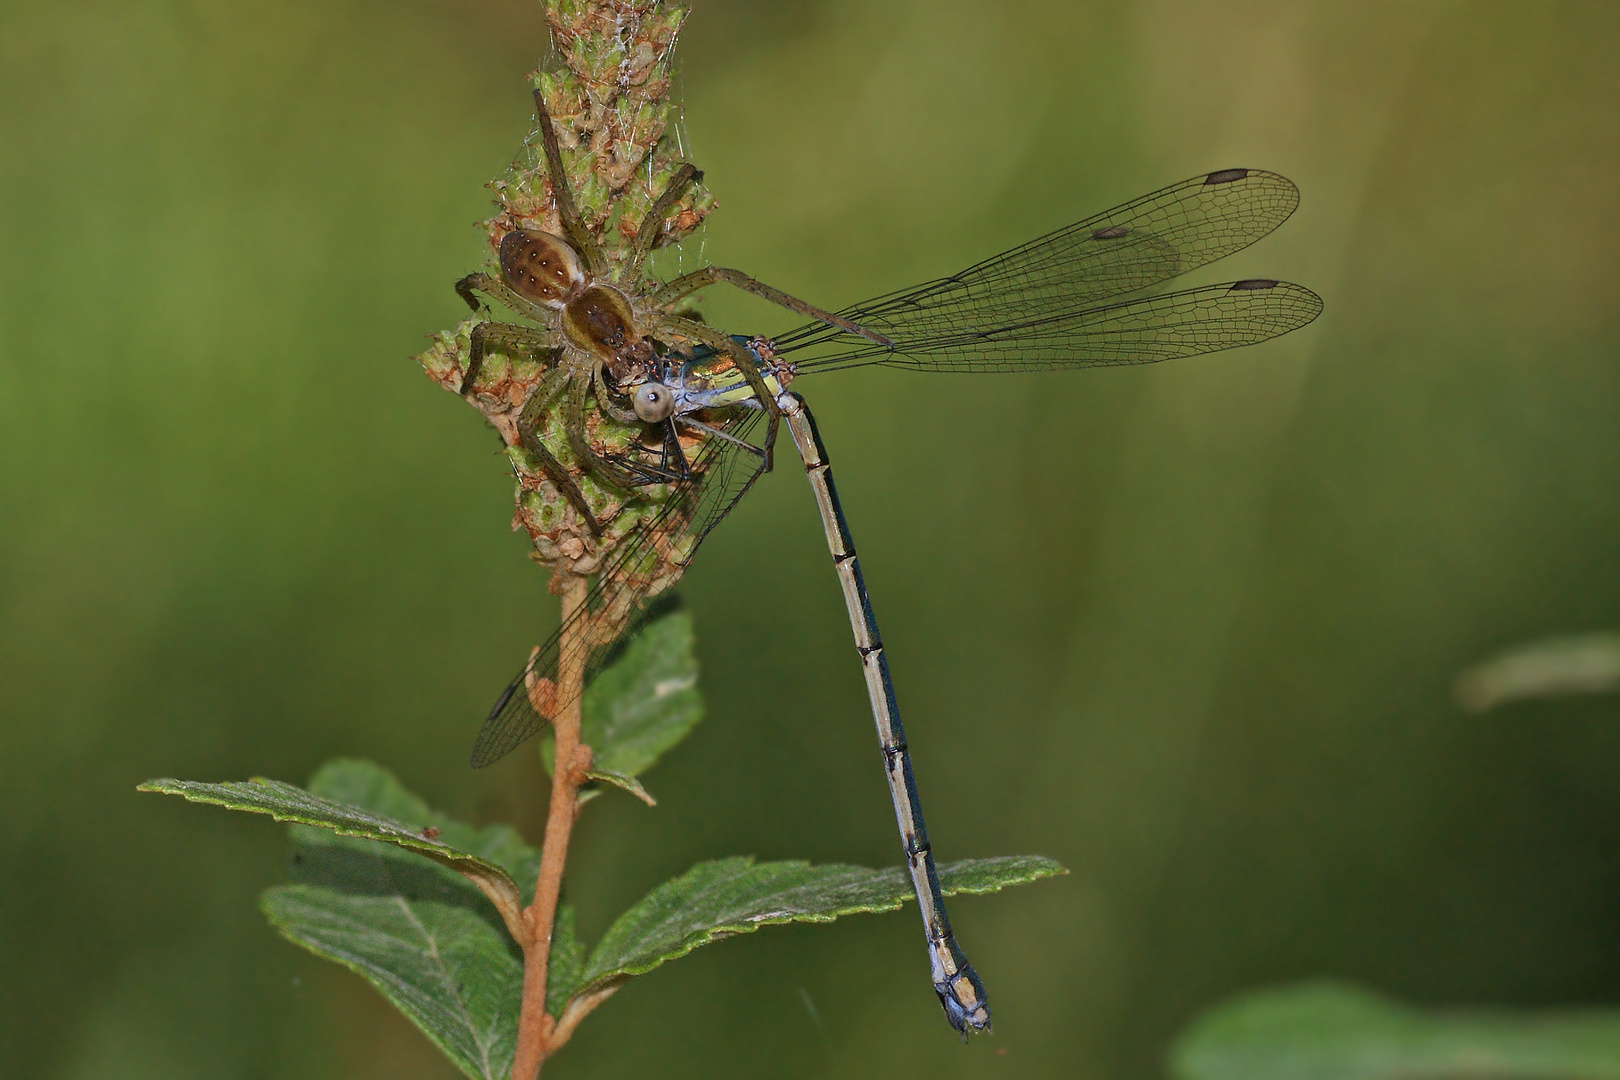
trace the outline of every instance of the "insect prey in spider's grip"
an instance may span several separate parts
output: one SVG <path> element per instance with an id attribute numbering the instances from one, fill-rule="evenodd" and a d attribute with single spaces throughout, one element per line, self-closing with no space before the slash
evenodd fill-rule
<path id="1" fill-rule="evenodd" d="M 481 322 L 473 331 L 468 384 L 483 346 L 530 350 L 546 369 L 530 388 L 517 430 L 541 467 L 524 488 L 541 510 L 518 512 L 542 562 L 591 579 L 586 602 L 532 657 L 488 716 L 471 759 L 480 768 L 502 758 L 572 705 L 582 683 L 559 676 L 562 644 L 584 642 L 589 676 L 652 600 L 679 579 L 707 537 L 769 467 L 778 422 L 788 425 L 821 512 L 857 646 L 881 641 L 814 419 L 802 397 L 786 388 L 803 376 L 870 365 L 938 372 L 1032 372 L 1147 364 L 1259 344 L 1309 324 L 1323 308 L 1316 293 L 1290 282 L 1259 277 L 1157 292 L 1164 283 L 1248 247 L 1280 226 L 1297 208 L 1300 192 L 1285 177 L 1259 169 L 1235 168 L 1202 173 L 1004 251 L 959 271 L 828 313 L 735 270 L 705 266 L 666 282 L 653 279 L 642 264 L 660 229 L 637 228 L 631 251 L 614 264 L 582 225 L 548 126 L 542 128 L 559 214 L 569 238 L 514 228 L 499 243 L 500 279 L 471 274 L 457 286 L 464 298 L 480 292 L 534 325 Z M 933 983 L 950 1024 L 963 1034 L 990 1028 L 988 995 L 951 934 L 886 658 L 870 646 L 861 657 L 893 802 L 928 942 Z M 687 300 L 698 288 L 725 283 L 804 316 L 804 324 L 773 337 L 729 335 L 695 318 Z M 682 166 L 654 207 L 661 216 L 698 171 Z"/>

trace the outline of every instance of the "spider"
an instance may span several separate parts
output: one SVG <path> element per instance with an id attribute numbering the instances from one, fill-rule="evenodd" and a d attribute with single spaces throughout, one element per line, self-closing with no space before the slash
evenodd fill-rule
<path id="1" fill-rule="evenodd" d="M 889 347 L 890 340 L 731 269 L 709 265 L 663 284 L 642 272 L 666 214 L 702 174 L 692 163 L 683 163 L 644 217 L 623 264 L 612 268 L 581 217 L 563 168 L 558 139 L 542 93 L 534 90 L 539 129 L 556 206 L 566 237 L 520 227 L 504 236 L 498 248 L 499 277 L 473 272 L 456 283 L 457 292 L 475 313 L 488 311 L 479 294 L 537 325 L 486 320 L 473 327 L 461 393 L 470 396 L 486 353 L 511 350 L 548 360 L 549 370 L 523 406 L 517 426 L 521 443 L 597 536 L 602 529 L 574 478 L 535 435 L 535 426 L 548 401 L 563 401 L 563 427 L 572 453 L 594 477 L 620 490 L 689 478 L 675 428 L 676 424 L 717 434 L 691 417 L 673 416 L 674 404 L 666 388 L 651 378 L 669 347 L 688 352 L 693 341 L 732 358 L 768 415 L 764 447 L 766 470 L 781 413 L 756 364 L 740 343 L 678 309 L 692 293 L 712 284 L 727 283 L 790 310 Z M 586 406 L 592 397 L 604 415 L 622 423 L 645 425 L 649 436 L 662 424 L 664 449 L 657 466 L 594 451 L 586 432 Z"/>

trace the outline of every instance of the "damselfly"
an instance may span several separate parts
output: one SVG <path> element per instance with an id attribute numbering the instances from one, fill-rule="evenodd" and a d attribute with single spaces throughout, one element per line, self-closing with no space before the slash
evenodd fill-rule
<path id="1" fill-rule="evenodd" d="M 955 942 L 944 908 L 881 639 L 813 419 L 789 383 L 804 375 L 876 364 L 927 371 L 1018 372 L 1150 363 L 1255 344 L 1304 326 L 1321 312 L 1321 299 L 1301 285 L 1255 278 L 1154 295 L 1145 291 L 1248 246 L 1277 228 L 1298 206 L 1296 186 L 1275 173 L 1238 168 L 1202 174 L 1045 235 L 952 275 L 827 313 L 731 270 L 706 268 L 667 284 L 638 281 L 653 234 L 644 221 L 628 266 L 614 276 L 574 211 L 543 101 L 539 125 L 566 238 L 516 229 L 500 244 L 502 279 L 473 274 L 458 287 L 471 305 L 480 291 L 542 325 L 480 323 L 462 385 L 473 388 L 481 355 L 506 347 L 549 351 L 562 388 L 544 400 L 561 402 L 566 441 L 576 465 L 622 494 L 604 509 L 533 431 L 543 410 L 526 406 L 519 433 L 544 476 L 586 520 L 599 547 L 583 565 L 594 575 L 587 604 L 533 654 L 490 711 L 472 751 L 473 766 L 490 765 L 536 734 L 561 707 L 556 674 L 560 643 L 584 637 L 597 663 L 651 597 L 672 583 L 710 533 L 770 465 L 777 423 L 785 418 L 818 502 L 860 655 L 905 853 L 924 920 L 933 984 L 952 1026 L 962 1033 L 987 1028 L 990 1016 L 984 987 Z M 810 317 L 811 322 L 772 339 L 724 335 L 674 310 L 695 287 L 731 283 Z M 633 433 L 611 443 L 592 435 L 590 406 Z M 687 165 L 647 217 L 652 221 L 699 174 Z"/>

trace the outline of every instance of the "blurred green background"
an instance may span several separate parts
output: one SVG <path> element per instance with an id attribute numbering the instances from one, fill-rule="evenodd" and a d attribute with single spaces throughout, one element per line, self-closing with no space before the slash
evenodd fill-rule
<path id="1" fill-rule="evenodd" d="M 731 264 L 827 307 L 953 270 L 1045 230 L 1202 170 L 1255 165 L 1290 175 L 1305 201 L 1280 233 L 1195 279 L 1276 276 L 1312 285 L 1328 302 L 1318 323 L 1275 344 L 1154 368 L 997 379 L 860 372 L 802 383 L 831 450 L 890 651 L 940 856 L 1040 852 L 1063 860 L 1071 877 L 953 905 L 959 935 L 992 990 L 997 1037 L 961 1048 L 938 1014 L 912 914 L 772 931 L 713 947 L 637 981 L 590 1019 L 548 1077 L 1156 1077 L 1168 1039 L 1199 1009 L 1237 990 L 1310 975 L 1346 976 L 1419 1002 L 1620 1003 L 1620 709 L 1601 697 L 1462 716 L 1447 695 L 1457 669 L 1512 641 L 1620 624 L 1620 9 L 1612 4 L 1151 3 L 695 0 L 679 60 L 688 145 L 722 207 L 681 258 Z M 535 0 L 6 0 L 0 17 L 0 859 L 0 1075 L 23 1077 L 448 1078 L 450 1067 L 362 981 L 275 938 L 254 907 L 286 851 L 279 826 L 134 793 L 147 777 L 303 779 L 329 755 L 367 754 L 446 809 L 481 821 L 513 817 L 538 838 L 544 783 L 531 753 L 477 774 L 463 764 L 483 709 L 550 622 L 553 603 L 509 524 L 511 483 L 492 434 L 407 358 L 463 313 L 450 283 L 479 264 L 485 182 L 512 157 L 531 114 L 523 79 L 545 45 Z M 709 717 L 648 779 L 660 807 L 605 797 L 584 816 L 568 887 L 591 936 L 645 889 L 703 858 L 738 853 L 893 865 L 899 856 L 858 670 L 806 485 L 787 467 L 750 496 L 682 585 L 698 625 Z M 753 301 L 716 292 L 704 312 L 722 325 L 775 331 L 789 322 Z"/>

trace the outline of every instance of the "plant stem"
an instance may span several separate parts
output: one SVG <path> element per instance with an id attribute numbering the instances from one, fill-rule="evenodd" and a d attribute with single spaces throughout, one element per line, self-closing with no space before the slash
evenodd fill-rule
<path id="1" fill-rule="evenodd" d="M 591 764 L 590 748 L 580 744 L 582 692 L 591 631 L 589 618 L 574 618 L 585 608 L 588 582 L 583 576 L 564 574 L 561 592 L 562 624 L 556 700 L 570 703 L 551 718 L 556 743 L 550 802 L 534 899 L 525 913 L 529 937 L 524 943 L 525 967 L 516 1050 L 510 1080 L 535 1080 L 550 1050 L 555 1020 L 546 1014 L 547 971 L 554 922 L 570 836 L 578 805 L 578 790 Z"/>

